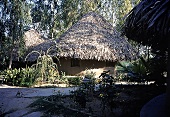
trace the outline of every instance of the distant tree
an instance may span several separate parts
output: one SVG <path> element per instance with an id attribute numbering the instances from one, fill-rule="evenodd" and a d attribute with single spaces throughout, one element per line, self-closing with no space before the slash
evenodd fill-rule
<path id="1" fill-rule="evenodd" d="M 105 1 L 101 0 L 99 6 L 101 7 L 98 7 L 98 12 L 108 20 L 112 25 L 117 27 L 118 30 L 121 29 L 122 23 L 123 25 L 124 19 L 125 17 L 132 8 L 137 5 L 137 2 L 138 4 L 140 0 L 103 0 Z"/>
<path id="2" fill-rule="evenodd" d="M 123 23 L 123 18 L 132 8 L 132 7 L 136 5 L 138 0 L 88 0 L 41 0 L 36 0 L 38 1 L 33 2 L 33 6 L 31 12 L 32 20 L 33 24 L 36 28 L 37 29 L 48 38 L 52 38 L 51 37 L 53 31 L 53 38 L 57 38 L 64 32 L 68 29 L 76 22 L 85 14 L 91 11 L 97 12 L 103 16 L 114 26 L 116 24 L 119 28 Z"/>
<path id="3" fill-rule="evenodd" d="M 1 10 L 1 16 L 0 14 L 1 22 L 1 28 L 2 26 L 1 32 L 2 34 L 0 40 L 1 41 L 0 45 L 1 51 L 3 54 L 3 58 L 8 59 L 9 61 L 9 66 L 7 67 L 11 68 L 12 67 L 13 55 L 15 49 L 17 48 L 17 52 L 20 56 L 23 53 L 25 42 L 23 38 L 24 30 L 24 26 L 26 19 L 24 19 L 26 13 L 28 12 L 25 10 L 27 3 L 26 5 L 26 1 L 20 0 L 3 0 L 0 2 Z"/>
<path id="4" fill-rule="evenodd" d="M 32 20 L 33 24 L 32 24 L 34 27 L 35 28 L 40 32 L 46 37 L 51 39 L 52 38 L 56 35 L 57 35 L 57 31 L 58 27 L 60 30 L 60 26 L 59 23 L 60 23 L 58 19 L 59 8 L 58 1 L 60 0 L 45 0 L 47 1 L 41 0 L 39 0 L 35 2 L 34 1 L 31 12 Z"/>
<path id="5" fill-rule="evenodd" d="M 31 12 L 33 24 L 33 25 L 38 27 L 36 28 L 42 33 L 49 38 L 51 38 L 52 31 L 53 33 L 53 37 L 56 38 L 58 37 L 69 28 L 76 22 L 78 21 L 80 17 L 88 12 L 93 11 L 94 11 L 98 8 L 101 1 L 99 0 L 49 0 L 43 1 L 45 0 L 40 0 L 35 2 Z"/>
<path id="6" fill-rule="evenodd" d="M 115 5 L 115 12 L 116 18 L 117 22 L 116 20 L 116 25 L 118 28 L 119 30 L 122 25 L 124 20 L 125 15 L 132 9 L 132 5 L 130 1 L 131 0 L 118 0 L 116 1 L 115 2 L 116 7 Z"/>

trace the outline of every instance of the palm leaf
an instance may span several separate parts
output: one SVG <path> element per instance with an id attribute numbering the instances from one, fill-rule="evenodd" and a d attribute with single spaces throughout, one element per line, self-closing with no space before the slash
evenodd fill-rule
<path id="1" fill-rule="evenodd" d="M 122 30 L 125 35 L 130 39 L 134 40 L 141 43 L 145 45 L 148 45 L 152 47 L 152 49 L 163 51 L 167 50 L 168 40 L 170 36 L 169 34 L 170 32 L 170 0 L 161 0 L 163 1 L 157 0 L 143 0 L 135 7 L 130 12 L 127 16 Z"/>
<path id="2" fill-rule="evenodd" d="M 152 16 L 149 21 L 149 25 L 148 28 L 152 26 L 157 19 L 162 15 L 164 15 L 162 14 L 166 11 L 168 6 L 167 5 L 168 0 L 165 0 L 167 1 L 162 4 L 160 4 L 160 7 L 158 4 L 158 10 L 157 7 L 155 9 L 156 11 Z M 159 2 L 160 2 L 160 1 L 159 0 Z M 158 2 L 157 1 L 157 3 L 158 3 Z"/>
<path id="3" fill-rule="evenodd" d="M 122 62 L 119 62 L 116 66 L 115 70 L 118 72 L 121 72 L 128 73 L 132 71 L 131 69 L 132 65 L 130 62 L 124 61 L 120 61 Z"/>

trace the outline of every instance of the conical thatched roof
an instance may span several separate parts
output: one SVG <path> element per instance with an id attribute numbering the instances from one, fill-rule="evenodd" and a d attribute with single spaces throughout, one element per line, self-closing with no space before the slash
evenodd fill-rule
<path id="1" fill-rule="evenodd" d="M 93 12 L 90 12 L 82 17 L 82 18 L 67 31 L 58 39 L 56 41 L 58 42 L 56 42 L 58 46 L 61 50 L 60 52 L 54 52 L 54 50 L 51 54 L 55 56 L 61 57 L 78 58 L 84 60 L 93 59 L 101 61 L 111 61 L 135 59 L 137 57 L 137 53 L 135 49 L 131 46 L 125 38 L 120 36 L 120 34 L 113 28 L 111 24 L 110 24 L 101 16 Z M 49 41 L 39 44 L 40 45 L 34 47 L 32 50 L 36 51 L 40 51 L 41 50 L 45 51 L 54 44 L 55 46 L 54 42 Z M 36 56 L 30 56 L 31 57 L 27 59 L 29 60 L 35 60 Z M 56 49 L 57 48 L 53 48 L 52 50 Z"/>
<path id="2" fill-rule="evenodd" d="M 129 44 L 125 38 L 121 37 L 119 33 L 113 28 L 111 24 L 110 24 L 101 16 L 93 12 L 90 12 L 82 17 L 82 18 L 67 31 L 59 38 L 59 47 L 61 48 L 62 52 L 58 53 L 60 57 L 68 57 L 75 58 L 86 59 L 105 60 L 112 61 L 128 59 L 134 59 L 136 56 L 136 52 L 134 48 Z"/>

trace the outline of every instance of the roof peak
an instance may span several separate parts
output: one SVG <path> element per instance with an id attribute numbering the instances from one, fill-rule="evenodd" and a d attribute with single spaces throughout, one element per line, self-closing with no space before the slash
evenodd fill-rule
<path id="1" fill-rule="evenodd" d="M 81 19 L 67 30 L 60 38 L 59 45 L 62 51 L 59 54 L 60 57 L 73 57 L 83 59 L 108 60 L 109 61 L 123 60 L 131 58 L 135 58 L 135 51 L 130 45 L 125 38 L 121 37 L 118 32 L 104 17 L 99 14 L 95 12 L 90 12 L 86 14 L 85 14 Z"/>
<path id="2" fill-rule="evenodd" d="M 110 22 L 107 22 L 107 21 L 104 17 L 97 13 L 93 11 L 91 11 L 87 13 L 83 16 L 82 15 L 82 19 L 81 17 L 79 21 L 85 21 L 83 20 L 90 22 L 94 21 L 95 19 L 96 21 L 100 20 L 105 21 L 103 22 L 108 23 Z M 88 17 L 89 17 L 89 18 L 88 19 Z M 112 24 L 110 24 L 110 25 L 111 25 Z"/>

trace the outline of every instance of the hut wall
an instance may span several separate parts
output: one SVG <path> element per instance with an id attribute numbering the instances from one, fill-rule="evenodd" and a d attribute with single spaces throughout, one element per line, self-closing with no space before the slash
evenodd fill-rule
<path id="1" fill-rule="evenodd" d="M 67 58 L 60 58 L 60 65 L 62 66 L 58 66 L 60 73 L 61 71 L 66 73 L 68 75 L 84 75 L 87 71 L 92 72 L 93 72 L 97 75 L 94 77 L 98 77 L 103 71 L 110 70 L 110 74 L 114 74 L 114 70 L 115 62 L 110 62 L 111 66 L 110 64 L 108 68 L 106 65 L 106 62 L 105 61 L 89 60 L 80 60 L 80 66 L 75 67 L 71 67 L 71 59 Z"/>

